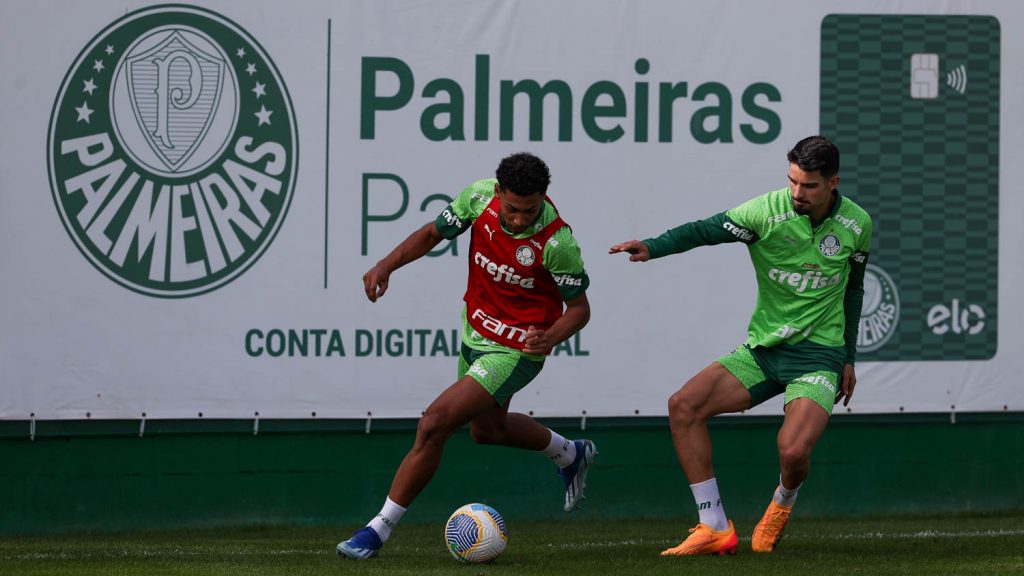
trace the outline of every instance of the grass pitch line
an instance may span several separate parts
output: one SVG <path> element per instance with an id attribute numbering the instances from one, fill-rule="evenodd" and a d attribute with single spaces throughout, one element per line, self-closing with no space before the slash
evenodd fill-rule
<path id="1" fill-rule="evenodd" d="M 787 540 L 804 540 L 811 541 L 834 540 L 838 541 L 847 540 L 908 540 L 938 538 L 993 538 L 1013 536 L 1024 536 L 1024 529 L 1001 529 L 997 530 L 974 530 L 952 531 L 925 530 L 913 532 L 877 532 L 802 535 L 798 534 L 787 534 Z M 640 545 L 665 545 L 678 543 L 679 539 L 633 539 L 613 541 L 598 541 L 579 543 L 548 544 L 544 548 L 555 548 L 569 550 L 578 550 L 613 547 L 634 547 Z M 738 540 L 747 542 L 751 541 L 751 536 L 740 536 Z"/>
<path id="2" fill-rule="evenodd" d="M 905 532 L 895 533 L 873 532 L 854 534 L 841 534 L 831 537 L 826 535 L 823 539 L 856 540 L 891 539 L 955 538 L 968 537 L 976 537 L 985 538 L 994 537 L 1017 536 L 1024 535 L 1024 529 L 1000 529 L 998 530 L 976 530 L 954 531 L 925 530 L 916 532 Z"/>

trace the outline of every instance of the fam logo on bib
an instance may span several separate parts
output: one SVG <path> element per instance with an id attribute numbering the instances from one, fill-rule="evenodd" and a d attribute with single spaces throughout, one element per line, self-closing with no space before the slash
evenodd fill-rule
<path id="1" fill-rule="evenodd" d="M 896 330 L 900 313 L 900 301 L 897 286 L 891 278 L 881 267 L 868 263 L 866 269 L 863 283 L 864 293 L 857 343 L 857 352 L 872 352 L 883 347 Z"/>
<path id="2" fill-rule="evenodd" d="M 256 40 L 232 21 L 207 9 L 180 5 L 160 5 L 129 13 L 102 30 L 81 52 L 64 79 L 52 110 L 48 140 L 48 167 L 53 199 L 68 234 L 90 263 L 114 282 L 139 293 L 166 298 L 188 297 L 215 290 L 237 278 L 257 261 L 276 236 L 291 204 L 297 170 L 297 131 L 289 94 L 273 62 Z"/>

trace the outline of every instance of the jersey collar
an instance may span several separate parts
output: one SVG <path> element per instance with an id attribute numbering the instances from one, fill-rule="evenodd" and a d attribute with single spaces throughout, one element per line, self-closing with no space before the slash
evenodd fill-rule
<path id="1" fill-rule="evenodd" d="M 833 205 L 829 213 L 821 220 L 816 222 L 812 220 L 811 223 L 813 229 L 818 227 L 827 220 L 834 216 L 838 211 L 842 202 L 843 198 L 837 187 L 833 192 L 834 196 L 834 200 Z"/>

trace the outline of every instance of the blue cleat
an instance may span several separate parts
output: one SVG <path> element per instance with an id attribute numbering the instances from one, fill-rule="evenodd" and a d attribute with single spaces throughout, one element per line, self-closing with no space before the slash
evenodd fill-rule
<path id="1" fill-rule="evenodd" d="M 367 526 L 356 531 L 351 538 L 338 544 L 336 548 L 337 554 L 348 558 L 360 560 L 375 557 L 383 544 L 378 534 L 371 527 Z"/>
<path id="2" fill-rule="evenodd" d="M 564 511 L 570 512 L 578 508 L 584 496 L 585 482 L 589 467 L 594 462 L 594 458 L 598 453 L 594 444 L 591 440 L 582 439 L 573 441 L 576 447 L 576 455 L 572 464 L 558 471 L 565 487 Z"/>

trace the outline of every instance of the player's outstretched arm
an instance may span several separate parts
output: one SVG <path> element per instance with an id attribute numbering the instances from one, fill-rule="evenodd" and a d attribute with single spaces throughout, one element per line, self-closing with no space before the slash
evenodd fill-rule
<path id="1" fill-rule="evenodd" d="M 387 290 L 391 273 L 403 266 L 422 257 L 437 245 L 443 238 L 432 221 L 415 231 L 368 271 L 363 276 L 364 288 L 367 298 L 372 302 L 376 302 Z"/>
<path id="2" fill-rule="evenodd" d="M 637 240 L 630 240 L 616 244 L 609 248 L 609 254 L 625 252 L 630 254 L 629 261 L 634 262 L 647 262 L 650 258 L 650 254 L 649 249 L 644 242 Z"/>

